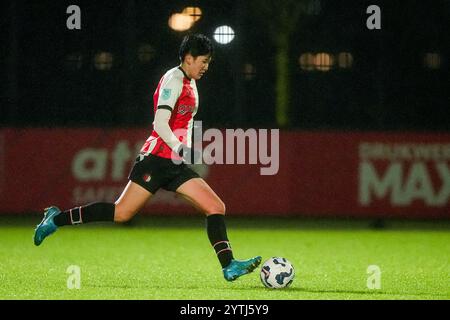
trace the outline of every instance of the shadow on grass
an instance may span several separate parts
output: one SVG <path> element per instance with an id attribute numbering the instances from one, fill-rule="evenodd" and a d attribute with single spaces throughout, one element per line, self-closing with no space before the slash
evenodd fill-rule
<path id="1" fill-rule="evenodd" d="M 181 290 L 196 290 L 208 288 L 208 287 L 196 286 L 163 286 L 142 283 L 138 284 L 107 284 L 87 285 L 83 286 L 86 288 L 105 289 L 148 289 L 148 290 L 152 289 L 156 289 L 161 290 L 159 289 L 168 290 L 172 289 Z"/>
<path id="2" fill-rule="evenodd" d="M 264 290 L 268 292 L 278 292 L 280 291 L 288 293 L 290 292 L 294 293 L 307 293 L 330 294 L 354 294 L 371 296 L 376 295 L 406 296 L 423 296 L 447 299 L 450 297 L 446 294 L 434 293 L 398 292 L 378 290 L 351 290 L 329 289 L 330 290 L 304 288 L 292 287 L 281 289 L 273 289 L 256 286 L 251 287 L 229 288 L 232 290 L 246 290 L 250 289 L 255 290 L 260 289 Z"/>
<path id="3" fill-rule="evenodd" d="M 387 298 L 395 296 L 413 297 L 418 297 L 419 301 L 421 297 L 427 297 L 427 299 L 447 300 L 449 296 L 445 294 L 432 293 L 397 292 L 377 290 L 342 290 L 336 289 L 324 290 L 305 288 L 294 288 L 277 289 L 277 290 L 266 288 L 262 286 L 246 286 L 244 287 L 232 286 L 156 286 L 147 284 L 133 285 L 107 284 L 109 285 L 90 285 L 85 287 L 97 289 L 127 289 L 168 290 L 184 290 L 188 292 L 191 290 L 212 290 L 247 291 L 256 291 L 259 293 L 264 292 L 268 293 L 265 299 L 271 300 L 270 293 L 285 293 L 288 299 L 289 293 L 302 294 L 302 293 L 307 294 L 311 293 L 320 295 L 316 298 L 321 300 L 320 294 L 325 295 L 329 294 L 346 295 L 361 295 L 358 299 L 362 300 L 377 296 L 379 297 L 384 296 Z M 280 299 L 279 294 L 276 299 Z M 299 300 L 298 298 L 292 300 Z"/>

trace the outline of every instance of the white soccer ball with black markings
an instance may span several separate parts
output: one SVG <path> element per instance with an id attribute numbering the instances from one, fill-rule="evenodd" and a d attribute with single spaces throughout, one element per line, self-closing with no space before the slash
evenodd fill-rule
<path id="1" fill-rule="evenodd" d="M 273 257 L 269 259 L 262 265 L 260 275 L 261 280 L 265 287 L 273 289 L 278 289 L 288 287 L 292 282 L 294 278 L 295 274 L 294 268 L 292 264 L 286 259 L 282 257 Z"/>

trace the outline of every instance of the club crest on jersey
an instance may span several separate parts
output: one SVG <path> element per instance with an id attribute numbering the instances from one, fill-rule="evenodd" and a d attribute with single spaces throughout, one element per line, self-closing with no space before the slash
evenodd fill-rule
<path id="1" fill-rule="evenodd" d="M 150 182 L 151 178 L 152 177 L 148 174 L 144 174 L 143 179 L 146 183 Z"/>
<path id="2" fill-rule="evenodd" d="M 170 98 L 171 94 L 171 89 L 163 89 L 162 95 L 162 99 L 164 100 L 168 100 Z"/>

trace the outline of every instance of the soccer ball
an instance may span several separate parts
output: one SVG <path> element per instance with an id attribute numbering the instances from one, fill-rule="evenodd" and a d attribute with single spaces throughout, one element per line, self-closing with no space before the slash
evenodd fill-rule
<path id="1" fill-rule="evenodd" d="M 295 273 L 293 265 L 286 259 L 282 257 L 272 257 L 266 261 L 261 268 L 260 276 L 261 280 L 265 287 L 274 289 L 278 289 L 286 287 L 290 285 L 294 279 Z"/>

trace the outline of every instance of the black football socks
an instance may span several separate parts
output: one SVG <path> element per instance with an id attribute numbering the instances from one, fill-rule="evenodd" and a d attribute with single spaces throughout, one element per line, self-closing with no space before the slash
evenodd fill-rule
<path id="1" fill-rule="evenodd" d="M 74 209 L 67 210 L 54 217 L 54 222 L 57 226 L 72 225 L 84 223 L 104 221 L 114 221 L 114 216 L 115 206 L 113 203 L 109 203 L 97 202 L 83 206 L 72 208 Z"/>
<path id="2" fill-rule="evenodd" d="M 207 232 L 209 240 L 215 251 L 222 267 L 223 268 L 230 264 L 230 263 L 233 258 L 232 249 L 227 236 L 226 228 L 224 219 L 224 215 L 220 214 L 214 214 L 207 216 L 206 221 Z"/>

